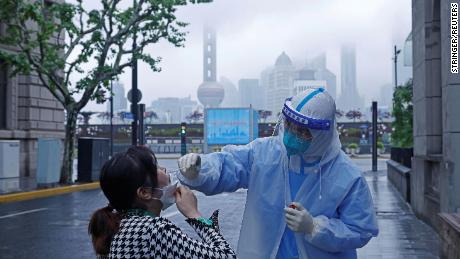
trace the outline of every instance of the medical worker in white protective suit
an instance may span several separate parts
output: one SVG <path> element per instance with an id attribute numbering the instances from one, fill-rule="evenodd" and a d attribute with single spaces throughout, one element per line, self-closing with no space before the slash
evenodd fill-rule
<path id="1" fill-rule="evenodd" d="M 257 139 L 247 145 L 237 146 L 231 145 L 224 147 L 222 152 L 213 153 L 205 155 L 189 154 L 180 158 L 178 162 L 182 172 L 178 177 L 183 184 L 209 195 L 235 191 L 240 188 L 247 188 L 247 198 L 238 245 L 238 258 L 308 258 L 312 259 L 331 258 L 357 258 L 356 249 L 365 246 L 370 239 L 378 234 L 378 230 L 372 198 L 366 182 L 360 171 L 347 156 L 342 152 L 335 121 L 335 104 L 333 99 L 323 88 L 307 90 L 287 100 L 283 106 L 278 136 Z"/>

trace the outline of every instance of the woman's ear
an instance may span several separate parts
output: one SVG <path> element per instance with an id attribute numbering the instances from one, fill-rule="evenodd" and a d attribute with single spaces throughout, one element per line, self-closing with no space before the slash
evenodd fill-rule
<path id="1" fill-rule="evenodd" d="M 151 199 L 152 194 L 151 192 L 146 189 L 148 188 L 140 187 L 137 190 L 137 197 L 144 200 L 148 200 Z"/>

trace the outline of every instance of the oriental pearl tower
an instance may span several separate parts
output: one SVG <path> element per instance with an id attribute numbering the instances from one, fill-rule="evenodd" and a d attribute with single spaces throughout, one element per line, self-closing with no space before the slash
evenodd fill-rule
<path id="1" fill-rule="evenodd" d="M 208 26 L 204 26 L 203 37 L 203 83 L 199 86 L 197 94 L 199 100 L 202 105 L 206 108 L 218 107 L 223 101 L 225 92 L 223 86 L 216 81 L 216 33 L 214 29 Z"/>

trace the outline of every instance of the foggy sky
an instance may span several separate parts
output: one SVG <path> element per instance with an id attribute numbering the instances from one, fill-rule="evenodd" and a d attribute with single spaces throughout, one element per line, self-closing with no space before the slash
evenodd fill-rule
<path id="1" fill-rule="evenodd" d="M 305 63 L 305 58 L 313 57 L 323 52 L 327 53 L 328 68 L 337 75 L 338 94 L 340 91 L 340 46 L 343 42 L 356 44 L 357 60 L 357 83 L 358 89 L 367 102 L 378 96 L 381 86 L 392 82 L 392 55 L 394 43 L 403 48 L 404 41 L 411 29 L 411 0 L 405 0 L 240 0 L 215 0 L 210 4 L 189 5 L 180 9 L 177 14 L 178 20 L 191 23 L 186 29 L 189 33 L 184 48 L 176 48 L 164 42 L 148 47 L 148 52 L 155 56 L 162 56 L 162 73 L 153 73 L 146 64 L 139 62 L 139 87 L 143 93 L 143 102 L 150 106 L 151 101 L 160 97 L 183 97 L 190 96 L 197 101 L 196 92 L 202 80 L 202 29 L 205 22 L 214 25 L 217 31 L 217 78 L 224 76 L 228 78 L 236 85 L 240 78 L 259 78 L 263 69 L 274 64 L 276 58 L 283 50 L 289 55 L 295 64 L 300 66 Z M 131 87 L 131 70 L 128 69 L 119 77 L 127 90 Z M 107 106 L 90 103 L 85 110 L 105 110 Z M 89 1 L 88 6 L 95 5 Z"/>

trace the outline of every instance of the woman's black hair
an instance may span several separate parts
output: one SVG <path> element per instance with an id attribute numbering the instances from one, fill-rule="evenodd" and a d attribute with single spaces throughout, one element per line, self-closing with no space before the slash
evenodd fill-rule
<path id="1" fill-rule="evenodd" d="M 143 185 L 148 184 L 153 187 L 157 187 L 157 163 L 156 158 L 152 151 L 146 147 L 139 146 L 129 148 L 126 152 L 116 155 L 111 159 L 105 163 L 101 170 L 100 179 L 100 183 L 102 190 L 112 206 L 117 210 L 120 211 L 126 210 L 132 208 L 137 195 L 137 189 Z"/>
<path id="2" fill-rule="evenodd" d="M 137 203 L 137 189 L 142 186 L 157 187 L 157 160 L 155 154 L 148 148 L 144 146 L 135 146 L 130 148 L 125 152 L 116 154 L 103 165 L 100 174 L 100 185 L 103 192 L 109 201 L 109 205 L 94 212 L 92 216 L 88 227 L 88 231 L 92 238 L 94 248 L 97 254 L 105 255 L 109 253 L 110 243 L 113 237 L 118 230 L 123 213 L 127 210 L 133 208 L 143 208 L 141 204 Z"/>

